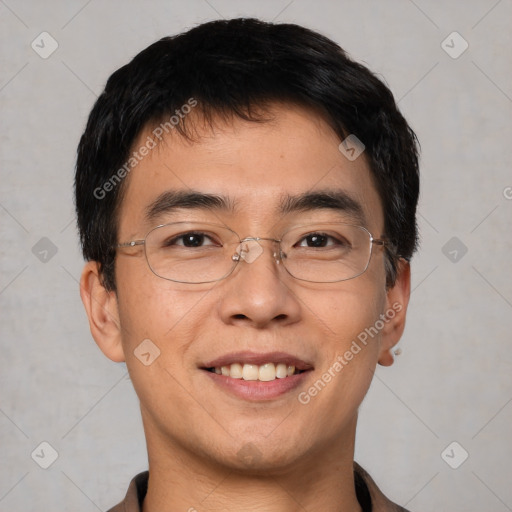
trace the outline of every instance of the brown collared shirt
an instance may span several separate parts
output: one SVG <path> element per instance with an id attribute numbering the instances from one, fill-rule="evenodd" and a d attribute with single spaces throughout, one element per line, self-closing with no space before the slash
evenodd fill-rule
<path id="1" fill-rule="evenodd" d="M 354 472 L 357 498 L 362 508 L 363 512 L 408 512 L 407 510 L 393 503 L 384 496 L 368 473 L 356 463 L 354 463 Z M 147 491 L 149 472 L 147 471 L 136 475 L 130 483 L 129 487 L 124 500 L 114 507 L 107 512 L 142 512 L 142 504 Z"/>

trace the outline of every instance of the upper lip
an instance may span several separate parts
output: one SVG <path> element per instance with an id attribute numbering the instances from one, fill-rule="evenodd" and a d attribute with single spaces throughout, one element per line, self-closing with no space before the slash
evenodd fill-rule
<path id="1" fill-rule="evenodd" d="M 224 355 L 200 365 L 201 368 L 218 368 L 224 366 L 228 366 L 234 363 L 261 365 L 269 363 L 275 363 L 273 364 L 283 363 L 287 365 L 292 365 L 299 370 L 313 370 L 313 365 L 295 356 L 285 352 L 274 352 L 258 353 L 250 351 L 240 351 L 227 354 Z"/>

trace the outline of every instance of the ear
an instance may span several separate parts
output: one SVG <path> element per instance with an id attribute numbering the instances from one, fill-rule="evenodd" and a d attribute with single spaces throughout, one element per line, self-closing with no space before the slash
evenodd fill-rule
<path id="1" fill-rule="evenodd" d="M 398 266 L 396 280 L 394 286 L 387 290 L 386 313 L 387 320 L 382 331 L 380 351 L 379 356 L 378 363 L 383 366 L 390 366 L 394 363 L 394 358 L 391 351 L 401 338 L 405 327 L 406 314 L 410 295 L 410 265 L 406 260 L 400 259 Z"/>
<path id="2" fill-rule="evenodd" d="M 85 265 L 82 273 L 80 283 L 80 295 L 88 316 L 91 333 L 97 344 L 104 354 L 110 359 L 116 362 L 121 362 L 125 360 L 121 339 L 121 332 L 119 318 L 117 299 L 116 295 L 114 291 L 109 291 L 104 287 L 97 262 L 91 261 Z"/>

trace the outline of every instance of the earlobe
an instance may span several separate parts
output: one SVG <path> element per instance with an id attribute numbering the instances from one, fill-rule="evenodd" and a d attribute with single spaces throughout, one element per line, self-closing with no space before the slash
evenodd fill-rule
<path id="1" fill-rule="evenodd" d="M 399 263 L 398 267 L 396 280 L 394 286 L 388 289 L 387 294 L 387 308 L 385 314 L 388 319 L 382 331 L 380 351 L 379 356 L 378 363 L 383 366 L 392 366 L 394 359 L 392 352 L 393 348 L 399 341 L 404 331 L 405 327 L 406 314 L 410 295 L 410 266 L 408 262 L 402 259 Z"/>
<path id="2" fill-rule="evenodd" d="M 104 354 L 110 359 L 116 362 L 121 362 L 125 360 L 121 339 L 121 333 L 116 293 L 113 291 L 108 291 L 103 285 L 97 262 L 92 261 L 85 264 L 80 281 L 80 295 L 88 316 L 91 333 L 97 344 Z"/>

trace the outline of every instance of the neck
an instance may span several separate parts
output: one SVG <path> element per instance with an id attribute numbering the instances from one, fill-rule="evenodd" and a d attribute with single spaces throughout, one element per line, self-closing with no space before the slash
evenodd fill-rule
<path id="1" fill-rule="evenodd" d="M 145 423 L 149 460 L 149 476 L 148 490 L 143 506 L 143 512 L 201 512 L 205 510 L 234 510 L 241 512 L 265 511 L 270 512 L 295 512 L 299 510 L 321 510 L 325 512 L 361 512 L 355 493 L 353 469 L 353 459 L 356 419 L 346 433 L 324 447 L 319 447 L 285 467 L 265 466 L 261 464 L 256 470 L 241 470 L 234 465 L 209 459 L 158 434 Z"/>

